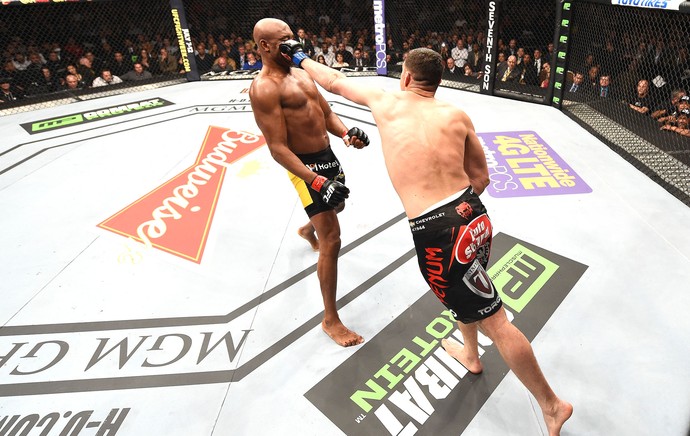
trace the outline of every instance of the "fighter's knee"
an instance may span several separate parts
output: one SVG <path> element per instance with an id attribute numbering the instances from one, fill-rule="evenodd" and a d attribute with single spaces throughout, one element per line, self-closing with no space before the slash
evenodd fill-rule
<path id="1" fill-rule="evenodd" d="M 320 238 L 320 249 L 323 250 L 331 249 L 334 250 L 339 250 L 341 246 L 341 242 L 340 233 L 333 231 L 335 232 L 330 232 Z"/>
<path id="2" fill-rule="evenodd" d="M 493 340 L 496 334 L 498 334 L 502 328 L 506 327 L 506 323 L 510 324 L 503 310 L 498 310 L 493 314 L 484 319 L 477 322 L 478 328 L 481 332 L 491 339 Z"/>

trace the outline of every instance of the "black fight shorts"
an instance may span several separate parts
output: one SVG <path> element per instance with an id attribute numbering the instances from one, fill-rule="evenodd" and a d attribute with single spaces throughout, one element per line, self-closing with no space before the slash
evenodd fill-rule
<path id="1" fill-rule="evenodd" d="M 317 174 L 325 177 L 330 180 L 334 180 L 339 182 L 345 184 L 345 176 L 341 166 L 330 146 L 320 152 L 305 154 L 297 154 L 297 157 L 311 170 Z M 290 179 L 298 193 L 305 211 L 310 218 L 315 215 L 322 212 L 335 209 L 323 201 L 322 197 L 319 193 L 308 187 L 306 182 L 288 171 Z"/>
<path id="2" fill-rule="evenodd" d="M 484 319 L 496 312 L 503 304 L 485 269 L 489 259 L 492 237 L 492 226 L 484 206 L 478 196 L 469 188 L 453 200 L 409 221 L 417 254 L 420 270 L 426 281 L 438 298 L 451 312 L 455 319 L 466 324 Z"/>

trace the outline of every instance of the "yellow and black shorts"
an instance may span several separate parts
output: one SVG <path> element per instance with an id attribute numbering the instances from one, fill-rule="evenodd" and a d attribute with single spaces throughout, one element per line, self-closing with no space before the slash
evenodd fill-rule
<path id="1" fill-rule="evenodd" d="M 305 166 L 317 174 L 339 182 L 345 184 L 345 176 L 341 166 L 330 146 L 323 150 L 315 153 L 303 154 L 297 154 L 298 158 L 305 164 Z M 306 182 L 289 172 L 288 173 L 290 179 L 298 193 L 305 211 L 310 218 L 319 213 L 333 209 L 333 207 L 324 202 L 320 194 L 309 188 Z"/>

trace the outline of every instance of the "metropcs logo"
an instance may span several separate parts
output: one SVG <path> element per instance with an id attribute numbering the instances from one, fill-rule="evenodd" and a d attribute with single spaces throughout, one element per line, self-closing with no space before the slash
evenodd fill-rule
<path id="1" fill-rule="evenodd" d="M 153 247 L 200 264 L 225 173 L 229 165 L 262 146 L 266 143 L 263 136 L 251 133 L 218 127 L 210 126 L 194 164 L 179 174 L 98 225 L 102 228 L 133 239 L 144 244 L 148 247 Z"/>

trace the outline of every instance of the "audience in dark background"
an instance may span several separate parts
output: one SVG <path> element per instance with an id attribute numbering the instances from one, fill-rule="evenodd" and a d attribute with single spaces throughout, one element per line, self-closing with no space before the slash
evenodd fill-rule
<path id="1" fill-rule="evenodd" d="M 63 90 L 89 89 L 104 70 L 126 82 L 178 77 L 185 72 L 177 36 L 170 22 L 146 15 L 170 16 L 167 2 L 152 4 L 125 0 L 117 3 L 93 5 L 83 4 L 70 8 L 65 5 L 37 5 L 31 11 L 20 6 L 7 10 L 0 27 L 3 68 L 0 72 L 1 103 Z M 376 60 L 372 4 L 357 8 L 354 1 L 342 2 L 289 0 L 269 10 L 260 2 L 249 6 L 230 5 L 220 0 L 187 0 L 185 4 L 194 51 L 190 54 L 201 74 L 261 69 L 261 60 L 252 40 L 252 28 L 258 17 L 271 16 L 282 19 L 291 25 L 310 56 L 332 67 L 356 70 L 374 69 Z M 675 125 L 682 110 L 677 107 L 677 92 L 687 90 L 690 78 L 690 60 L 688 54 L 690 27 L 687 15 L 678 14 L 663 29 L 652 21 L 649 28 L 609 27 L 591 38 L 587 53 L 570 53 L 568 79 L 563 89 L 565 98 L 589 99 L 604 98 L 623 103 L 639 115 L 659 120 L 660 125 Z M 453 1 L 439 7 L 439 2 L 402 2 L 394 6 L 400 25 L 388 26 L 386 53 L 390 69 L 399 68 L 409 50 L 426 46 L 441 53 L 448 68 L 443 79 L 480 84 L 482 79 L 486 45 L 484 5 L 480 2 L 464 2 L 461 8 Z M 544 93 L 555 67 L 553 36 L 554 10 L 518 15 L 507 13 L 505 8 L 493 40 L 499 51 L 496 66 L 496 87 L 522 88 Z M 244 13 L 235 13 L 234 8 L 245 8 Z"/>

